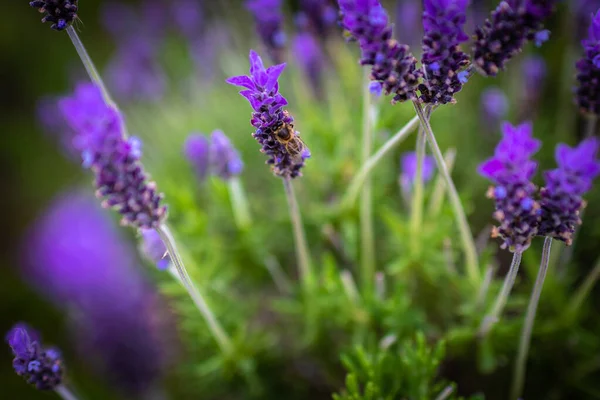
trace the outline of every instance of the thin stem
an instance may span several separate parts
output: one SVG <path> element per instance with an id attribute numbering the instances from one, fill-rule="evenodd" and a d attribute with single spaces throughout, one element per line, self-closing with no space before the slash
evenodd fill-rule
<path id="1" fill-rule="evenodd" d="M 474 239 L 469 227 L 468 222 L 457 191 L 449 172 L 428 120 L 424 114 L 421 104 L 417 101 L 413 101 L 414 107 L 424 129 L 430 147 L 435 158 L 438 170 L 444 178 L 460 234 L 462 243 L 466 258 L 467 273 L 470 280 L 473 284 L 478 285 L 480 275 L 478 263 L 478 257 L 474 243 Z"/>
<path id="2" fill-rule="evenodd" d="M 489 289 L 494 273 L 495 268 L 494 268 L 493 264 L 489 264 L 486 268 L 481 286 L 477 296 L 476 305 L 478 310 L 483 308 Z"/>
<path id="3" fill-rule="evenodd" d="M 233 215 L 238 229 L 244 231 L 248 229 L 252 223 L 247 197 L 240 180 L 238 177 L 232 177 L 228 183 L 229 192 Z"/>
<path id="4" fill-rule="evenodd" d="M 423 218 L 424 184 L 423 186 L 423 167 L 426 150 L 426 140 L 424 131 L 422 125 L 419 129 L 416 142 L 416 168 L 415 175 L 413 179 L 412 193 L 411 216 L 410 223 L 411 239 L 414 251 L 420 242 L 419 234 L 421 229 Z"/>
<path id="5" fill-rule="evenodd" d="M 97 85 L 101 92 L 106 104 L 116 108 L 116 105 L 112 99 L 102 79 L 84 46 L 78 35 L 72 25 L 69 25 L 66 30 L 91 80 Z"/>
<path id="6" fill-rule="evenodd" d="M 353 304 L 357 304 L 360 300 L 360 295 L 352 275 L 350 271 L 346 270 L 342 270 L 340 273 L 340 278 L 345 292 L 348 298 Z"/>
<path id="7" fill-rule="evenodd" d="M 292 286 L 289 280 L 282 269 L 277 259 L 274 256 L 270 255 L 264 260 L 265 266 L 272 277 L 275 284 L 279 290 L 283 293 L 288 294 L 292 292 Z"/>
<path id="8" fill-rule="evenodd" d="M 305 295 L 309 295 L 311 289 L 315 279 L 310 260 L 310 252 L 307 244 L 301 215 L 291 180 L 288 178 L 283 178 L 283 182 L 291 220 L 295 242 L 296 254 L 300 280 L 305 291 Z"/>
<path id="9" fill-rule="evenodd" d="M 446 192 L 445 187 L 445 182 L 443 176 L 438 173 L 436 179 L 433 185 L 433 190 L 431 195 L 429 204 L 428 209 L 428 215 L 431 217 L 436 217 L 440 213 Z M 453 169 L 456 156 L 456 150 L 453 148 L 449 148 L 444 155 L 444 160 L 445 164 L 448 169 L 449 173 L 451 173 Z"/>
<path id="10" fill-rule="evenodd" d="M 528 306 L 522 331 L 516 360 L 510 399 L 516 399 L 520 398 L 523 390 L 526 372 L 526 362 L 530 344 L 532 332 L 536 314 L 537 308 L 548 268 L 552 242 L 552 237 L 545 237 L 541 263 Z"/>
<path id="11" fill-rule="evenodd" d="M 415 116 L 395 134 L 366 161 L 362 166 L 351 182 L 347 191 L 342 200 L 340 209 L 347 209 L 353 206 L 365 181 L 370 175 L 378 164 L 418 126 L 419 118 Z"/>
<path id="12" fill-rule="evenodd" d="M 174 238 L 166 224 L 161 224 L 156 230 L 167 248 L 172 261 L 172 267 L 178 278 L 190 296 L 207 323 L 211 332 L 221 349 L 225 353 L 230 353 L 232 349 L 231 341 L 229 337 L 225 332 L 219 323 L 199 290 L 194 284 L 189 275 L 178 252 Z"/>
<path id="13" fill-rule="evenodd" d="M 587 115 L 585 127 L 585 136 L 586 138 L 594 136 L 596 129 L 598 118 L 596 115 Z"/>
<path id="14" fill-rule="evenodd" d="M 576 291 L 568 305 L 566 313 L 569 316 L 573 316 L 577 313 L 584 302 L 591 292 L 594 286 L 600 278 L 600 257 L 593 268 L 588 274 L 581 285 Z"/>
<path id="15" fill-rule="evenodd" d="M 436 398 L 435 400 L 445 400 L 451 395 L 454 390 L 455 389 L 451 386 L 447 386 Z"/>
<path id="16" fill-rule="evenodd" d="M 361 238 L 361 283 L 366 293 L 370 292 L 374 283 L 375 265 L 375 244 L 373 228 L 372 191 L 370 178 L 366 178 L 360 197 L 360 210 L 359 214 Z M 369 90 L 370 72 L 365 68 L 365 79 L 363 80 L 362 141 L 362 152 L 361 163 L 364 164 L 370 156 L 372 149 L 373 122 L 371 116 L 371 94 Z"/>
<path id="17" fill-rule="evenodd" d="M 78 399 L 67 387 L 63 385 L 59 385 L 54 389 L 55 391 L 62 399 L 67 400 L 78 400 Z"/>
<path id="18" fill-rule="evenodd" d="M 505 278 L 500 292 L 491 311 L 484 318 L 478 332 L 480 337 L 485 337 L 491 330 L 493 326 L 499 319 L 499 317 L 505 306 L 517 276 L 522 257 L 522 253 L 518 252 L 515 252 L 508 272 Z"/>

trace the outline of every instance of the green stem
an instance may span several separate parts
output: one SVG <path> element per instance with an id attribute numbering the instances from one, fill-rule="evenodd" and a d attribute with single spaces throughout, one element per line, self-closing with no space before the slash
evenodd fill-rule
<path id="1" fill-rule="evenodd" d="M 492 311 L 485 316 L 479 329 L 478 335 L 481 337 L 485 337 L 491 330 L 494 324 L 498 322 L 500 316 L 505 306 L 517 276 L 522 257 L 522 253 L 518 252 L 515 252 L 508 272 L 504 280 L 502 288 L 494 304 Z"/>
<path id="2" fill-rule="evenodd" d="M 543 287 L 544 281 L 547 273 L 552 242 L 552 237 L 545 237 L 541 263 L 528 306 L 521 334 L 514 373 L 510 400 L 512 400 L 520 398 L 523 390 L 526 372 L 526 362 L 529 349 L 534 322 L 539 301 Z"/>
<path id="3" fill-rule="evenodd" d="M 594 136 L 596 129 L 598 118 L 596 115 L 591 115 L 591 114 L 586 116 L 586 125 L 585 136 L 586 138 Z"/>
<path id="4" fill-rule="evenodd" d="M 423 183 L 423 167 L 426 151 L 426 140 L 424 131 L 422 125 L 419 129 L 416 142 L 416 168 L 415 175 L 413 179 L 411 213 L 410 225 L 411 235 L 411 241 L 413 246 L 413 250 L 417 250 L 418 245 L 420 242 L 420 235 L 423 219 L 424 184 Z M 427 109 L 425 114 L 428 114 Z"/>
<path id="5" fill-rule="evenodd" d="M 413 101 L 414 107 L 423 127 L 430 147 L 435 158 L 438 170 L 444 179 L 456 220 L 460 234 L 462 243 L 466 258 L 466 264 L 468 277 L 472 284 L 478 285 L 480 272 L 479 273 L 478 258 L 474 239 L 469 227 L 468 222 L 457 191 L 449 172 L 428 120 L 424 114 L 421 104 L 417 101 Z"/>
<path id="6" fill-rule="evenodd" d="M 351 182 L 348 189 L 341 202 L 341 209 L 347 209 L 352 207 L 356 201 L 357 198 L 364 183 L 379 163 L 393 150 L 418 126 L 419 119 L 416 115 L 381 147 L 363 164 L 360 169 Z"/>
<path id="7" fill-rule="evenodd" d="M 223 352 L 227 354 L 231 352 L 232 348 L 231 340 L 220 325 L 198 288 L 194 284 L 189 275 L 184 265 L 176 246 L 175 240 L 166 224 L 161 224 L 156 230 L 167 248 L 169 254 L 172 262 L 173 273 L 184 287 L 190 296 L 207 323 L 212 334 Z"/>
<path id="8" fill-rule="evenodd" d="M 445 195 L 446 192 L 444 179 L 441 174 L 437 174 L 437 176 L 434 182 L 431 196 L 428 208 L 428 215 L 433 218 L 438 216 L 441 210 Z M 448 169 L 449 173 L 451 173 L 453 169 L 456 156 L 456 150 L 453 148 L 449 148 L 444 155 L 444 160 L 445 164 Z"/>
<path id="9" fill-rule="evenodd" d="M 310 252 L 307 244 L 301 215 L 291 180 L 288 178 L 283 178 L 283 182 L 288 204 L 289 212 L 294 234 L 296 254 L 300 280 L 306 296 L 309 296 L 315 281 L 314 273 L 312 270 Z"/>
<path id="10" fill-rule="evenodd" d="M 249 206 L 246 195 L 240 180 L 238 177 L 232 177 L 228 182 L 228 186 L 229 192 L 233 215 L 238 229 L 245 231 L 250 227 L 252 221 L 250 215 Z"/>
<path id="11" fill-rule="evenodd" d="M 576 315 L 586 299 L 589 295 L 594 286 L 600 278 L 600 257 L 596 263 L 592 270 L 589 272 L 587 276 L 583 281 L 580 287 L 576 291 L 568 305 L 566 312 L 567 316 L 572 316 Z"/>
<path id="12" fill-rule="evenodd" d="M 455 389 L 451 386 L 447 386 L 436 398 L 435 400 L 444 400 L 448 399 L 454 390 Z"/>
<path id="13" fill-rule="evenodd" d="M 62 399 L 67 400 L 78 400 L 78 399 L 67 387 L 63 385 L 59 385 L 54 389 L 55 391 Z"/>

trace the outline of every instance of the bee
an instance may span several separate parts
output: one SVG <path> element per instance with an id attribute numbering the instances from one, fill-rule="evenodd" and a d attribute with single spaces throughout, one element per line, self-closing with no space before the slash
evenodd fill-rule
<path id="1" fill-rule="evenodd" d="M 280 143 L 284 145 L 293 162 L 298 163 L 302 162 L 306 155 L 310 153 L 309 149 L 295 131 L 293 124 L 287 123 L 281 123 L 273 132 L 274 138 Z"/>

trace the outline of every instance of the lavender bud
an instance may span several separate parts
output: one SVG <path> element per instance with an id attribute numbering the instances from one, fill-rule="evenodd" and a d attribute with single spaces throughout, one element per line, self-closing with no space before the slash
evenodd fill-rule
<path id="1" fill-rule="evenodd" d="M 42 348 L 39 334 L 24 323 L 18 323 L 12 327 L 6 336 L 6 340 L 12 350 L 14 356 L 13 363 L 13 367 L 16 373 L 26 379 L 28 383 L 33 385 L 39 390 L 52 390 L 61 384 L 63 372 L 62 361 L 60 352 L 54 348 Z"/>
<path id="2" fill-rule="evenodd" d="M 225 134 L 220 130 L 212 131 L 209 152 L 209 157 L 211 173 L 218 176 L 224 180 L 228 180 L 242 173 L 243 167 L 243 163 L 239 154 Z"/>
<path id="3" fill-rule="evenodd" d="M 207 177 L 209 173 L 210 163 L 209 157 L 210 145 L 210 140 L 204 136 L 198 133 L 194 133 L 189 135 L 184 144 L 184 155 L 193 167 L 194 170 L 199 180 L 204 181 Z"/>
<path id="4" fill-rule="evenodd" d="M 77 13 L 78 9 L 77 0 L 45 0 L 43 1 L 32 1 L 28 4 L 34 8 L 38 9 L 39 12 L 44 14 L 42 21 L 43 23 L 48 22 L 52 23 L 51 28 L 52 29 L 59 31 L 66 29 L 77 17 Z"/>
<path id="5" fill-rule="evenodd" d="M 283 58 L 282 49 L 284 48 L 287 39 L 282 27 L 283 23 L 282 5 L 281 0 L 247 0 L 245 4 L 247 9 L 252 13 L 255 19 L 257 32 L 265 45 L 268 53 L 272 60 L 277 63 L 282 62 Z"/>
<path id="6" fill-rule="evenodd" d="M 581 111 L 596 116 L 600 116 L 600 9 L 592 19 L 588 34 L 588 38 L 582 41 L 585 54 L 576 64 L 578 86 L 576 90 L 576 101 Z"/>

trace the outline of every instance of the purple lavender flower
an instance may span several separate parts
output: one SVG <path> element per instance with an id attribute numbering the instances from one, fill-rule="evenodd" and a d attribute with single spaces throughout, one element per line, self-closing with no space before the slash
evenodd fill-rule
<path id="1" fill-rule="evenodd" d="M 533 237 L 537 234 L 540 217 L 540 206 L 535 199 L 536 187 L 530 180 L 535 173 L 538 164 L 529 158 L 540 149 L 541 142 L 532 137 L 532 123 L 526 123 L 516 126 L 504 123 L 502 127 L 503 138 L 497 146 L 493 157 L 481 164 L 478 169 L 479 174 L 491 180 L 497 186 L 489 188 L 488 197 L 495 200 L 496 210 L 493 217 L 501 224 L 493 229 L 492 237 L 500 237 L 504 241 L 501 248 L 516 252 L 523 252 L 528 248 Z"/>
<path id="2" fill-rule="evenodd" d="M 460 50 L 459 44 L 467 40 L 468 36 L 463 31 L 463 27 L 466 21 L 466 12 L 467 0 L 424 0 L 423 24 L 424 30 L 422 65 L 424 69 L 424 82 L 419 85 L 421 101 L 425 103 L 438 104 L 455 103 L 454 94 L 462 89 L 463 81 L 459 76 L 459 71 L 470 62 L 468 55 Z"/>
<path id="3" fill-rule="evenodd" d="M 63 369 L 60 351 L 54 348 L 42 348 L 39 334 L 24 323 L 18 323 L 12 327 L 6 336 L 6 340 L 12 350 L 14 356 L 13 363 L 13 368 L 18 375 L 24 377 L 29 384 L 35 385 L 38 390 L 52 390 L 62 382 Z"/>
<path id="4" fill-rule="evenodd" d="M 485 89 L 481 96 L 482 118 L 483 122 L 487 126 L 496 128 L 501 121 L 506 117 L 509 109 L 509 105 L 507 97 L 503 91 L 496 87 L 492 87 Z"/>
<path id="5" fill-rule="evenodd" d="M 227 181 L 233 177 L 241 174 L 244 166 L 239 154 L 222 130 L 216 130 L 212 132 L 209 151 L 209 157 L 211 173 L 218 176 L 222 179 Z"/>
<path id="6" fill-rule="evenodd" d="M 273 61 L 277 63 L 281 62 L 283 58 L 282 50 L 286 42 L 286 35 L 282 28 L 283 20 L 282 5 L 281 0 L 247 0 L 246 5 L 247 9 L 252 13 L 255 19 L 257 31 L 261 39 L 266 46 L 267 52 Z"/>
<path id="7" fill-rule="evenodd" d="M 325 57 L 319 44 L 315 37 L 310 32 L 301 32 L 294 37 L 293 44 L 293 52 L 297 62 L 300 66 L 304 74 L 310 83 L 313 90 L 318 96 L 322 94 L 321 85 L 322 72 L 325 64 Z"/>
<path id="8" fill-rule="evenodd" d="M 396 4 L 396 15 L 394 27 L 395 29 L 396 37 L 401 39 L 405 43 L 411 46 L 417 45 L 423 36 L 423 27 L 421 22 L 422 10 L 421 1 L 413 0 L 399 0 Z"/>
<path id="9" fill-rule="evenodd" d="M 360 61 L 361 65 L 372 65 L 371 79 L 380 82 L 386 95 L 393 94 L 393 103 L 416 98 L 415 92 L 421 73 L 416 67 L 416 59 L 409 51 L 409 47 L 392 39 L 392 29 L 388 24 L 388 15 L 378 0 L 339 0 L 342 17 L 341 24 L 351 39 L 358 41 L 362 52 Z"/>
<path id="10" fill-rule="evenodd" d="M 127 398 L 143 398 L 142 394 L 158 380 L 165 371 L 172 347 L 167 335 L 172 322 L 169 315 L 164 313 L 164 302 L 143 274 L 136 256 L 134 247 L 114 224 L 108 214 L 98 206 L 94 198 L 84 192 L 67 192 L 52 202 L 41 218 L 34 223 L 24 245 L 24 276 L 46 296 L 58 306 L 69 312 L 68 316 L 73 328 L 74 342 L 92 365 L 130 394 Z"/>
<path id="11" fill-rule="evenodd" d="M 546 63 L 542 57 L 538 56 L 529 56 L 523 60 L 522 69 L 522 83 L 521 87 L 519 113 L 523 118 L 533 115 L 542 96 L 544 82 L 547 72 Z"/>
<path id="12" fill-rule="evenodd" d="M 333 26 L 335 26 L 338 16 L 338 11 L 332 1 L 328 0 L 300 0 L 300 11 L 295 18 L 297 26 L 303 31 L 310 32 L 322 38 L 326 36 Z"/>
<path id="13" fill-rule="evenodd" d="M 595 16 L 593 16 L 591 25 L 590 25 L 587 39 L 582 41 L 585 53 L 583 58 L 578 61 L 576 65 L 578 86 L 576 90 L 576 101 L 579 107 L 582 112 L 592 114 L 597 116 L 600 115 L 600 10 L 598 10 Z"/>
<path id="14" fill-rule="evenodd" d="M 172 16 L 176 26 L 183 36 L 184 36 L 190 40 L 194 40 L 197 36 L 201 34 L 204 16 L 204 11 L 200 0 L 178 0 L 170 2 Z"/>
<path id="15" fill-rule="evenodd" d="M 210 140 L 206 137 L 198 133 L 194 133 L 189 135 L 184 144 L 184 154 L 187 159 L 192 165 L 197 176 L 200 181 L 204 181 L 208 175 L 210 170 L 210 162 L 209 158 L 210 146 Z"/>
<path id="16" fill-rule="evenodd" d="M 572 237 L 577 225 L 582 224 L 579 214 L 584 205 L 582 197 L 591 188 L 593 179 L 600 175 L 600 161 L 597 157 L 600 144 L 597 138 L 588 138 L 580 143 L 577 147 L 572 148 L 564 144 L 559 144 L 556 149 L 556 160 L 559 168 L 544 172 L 544 177 L 546 184 L 541 190 L 541 222 L 538 234 L 542 236 L 549 236 L 555 239 L 563 241 L 569 246 L 572 242 Z"/>
<path id="17" fill-rule="evenodd" d="M 140 253 L 147 259 L 155 264 L 159 270 L 165 270 L 171 265 L 171 259 L 165 245 L 157 231 L 153 229 L 140 229 L 142 240 L 139 247 L 140 249 Z"/>
<path id="18" fill-rule="evenodd" d="M 42 20 L 43 23 L 48 22 L 52 23 L 51 28 L 52 29 L 59 31 L 66 29 L 69 24 L 73 22 L 77 17 L 77 13 L 78 9 L 77 0 L 44 0 L 42 1 L 32 1 L 29 3 L 31 7 L 38 9 L 39 12 L 45 14 Z"/>
<path id="19" fill-rule="evenodd" d="M 76 134 L 77 148 L 81 149 L 85 167 L 90 167 L 95 175 L 96 194 L 102 201 L 103 206 L 115 208 L 122 216 L 121 224 L 142 228 L 153 228 L 159 226 L 166 216 L 166 206 L 161 205 L 162 195 L 157 193 L 155 183 L 148 180 L 140 161 L 141 153 L 141 142 L 135 137 L 125 138 L 123 134 L 123 122 L 120 113 L 115 109 L 105 104 L 100 91 L 95 85 L 86 83 L 78 85 L 73 95 L 62 99 L 59 104 L 62 114 Z"/>
<path id="20" fill-rule="evenodd" d="M 275 175 L 291 179 L 302 175 L 300 171 L 304 164 L 306 159 L 310 157 L 310 151 L 301 143 L 296 142 L 293 149 L 284 142 L 290 138 L 298 138 L 300 132 L 294 131 L 293 119 L 288 112 L 282 109 L 288 104 L 286 99 L 279 93 L 278 79 L 285 67 L 285 63 L 265 68 L 261 58 L 255 51 L 250 50 L 250 76 L 237 76 L 227 79 L 227 83 L 246 88 L 239 93 L 250 102 L 254 111 L 252 115 L 251 124 L 257 129 L 253 135 L 262 147 L 261 151 L 269 157 L 267 164 L 271 165 Z M 280 138 L 281 134 L 286 134 L 285 138 Z"/>
<path id="21" fill-rule="evenodd" d="M 543 31 L 543 21 L 550 16 L 557 0 L 506 0 L 501 2 L 482 26 L 477 28 L 475 33 L 476 39 L 473 50 L 473 61 L 480 73 L 487 76 L 496 76 L 498 72 L 504 68 L 506 63 L 520 51 L 527 40 L 541 40 L 540 32 L 544 32 L 543 37 L 549 33 Z"/>
<path id="22" fill-rule="evenodd" d="M 416 177 L 417 161 L 417 157 L 415 152 L 406 152 L 401 157 L 401 167 L 400 182 L 403 192 L 410 193 Z M 425 156 L 423 164 L 422 177 L 423 183 L 427 183 L 432 179 L 435 168 L 435 159 L 431 156 Z"/>

